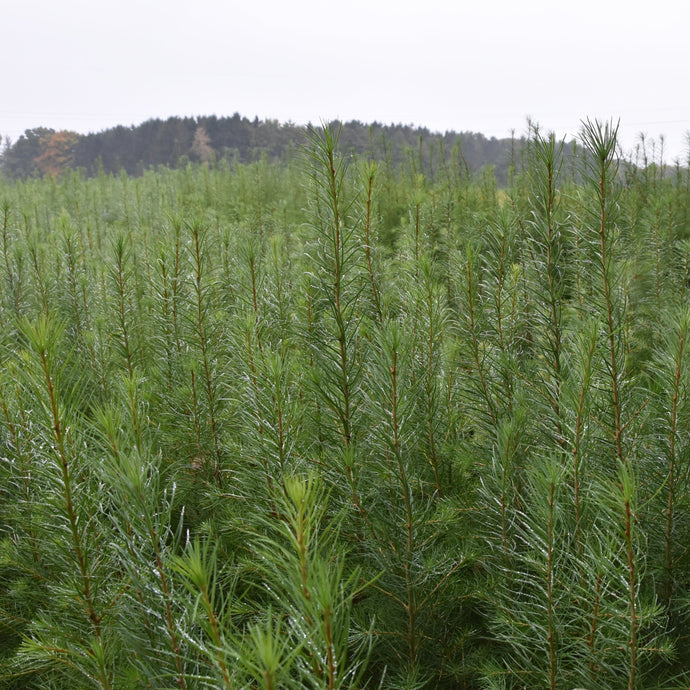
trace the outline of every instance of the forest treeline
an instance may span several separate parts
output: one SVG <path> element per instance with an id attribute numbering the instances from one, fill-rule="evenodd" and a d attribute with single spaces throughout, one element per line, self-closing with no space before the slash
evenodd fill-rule
<path id="1" fill-rule="evenodd" d="M 264 155 L 273 160 L 282 159 L 299 149 L 305 142 L 306 127 L 274 120 L 249 119 L 236 114 L 230 117 L 171 117 L 165 120 L 152 119 L 134 127 L 119 126 L 99 132 L 87 134 L 43 128 L 28 129 L 13 143 L 8 141 L 0 158 L 0 169 L 12 179 L 59 174 L 72 169 L 81 169 L 87 176 L 124 171 L 130 175 L 140 175 L 147 169 L 162 166 L 174 168 L 189 162 L 213 162 L 228 158 L 243 163 L 251 162 Z M 373 158 L 397 165 L 403 164 L 411 157 L 430 175 L 439 169 L 444 158 L 460 157 L 471 174 L 486 166 L 492 166 L 500 183 L 505 184 L 516 152 L 524 143 L 524 138 L 504 139 L 488 138 L 480 133 L 432 132 L 427 129 L 406 125 L 365 124 L 358 121 L 342 122 L 341 143 L 343 150 L 359 155 L 368 154 Z"/>

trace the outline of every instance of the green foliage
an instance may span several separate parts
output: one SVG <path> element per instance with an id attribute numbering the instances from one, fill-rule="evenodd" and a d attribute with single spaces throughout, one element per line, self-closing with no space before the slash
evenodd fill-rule
<path id="1" fill-rule="evenodd" d="M 585 122 L 575 160 L 570 149 L 531 125 L 527 145 L 514 151 L 509 189 L 501 189 L 491 170 L 473 177 L 471 146 L 430 148 L 417 139 L 400 158 L 374 127 L 364 141 L 350 122 L 309 129 L 300 159 L 223 160 L 208 149 L 240 147 L 214 119 L 168 122 L 168 133 L 193 146 L 197 162 L 131 176 L 73 176 L 0 183 L 0 686 L 10 688 L 451 688 L 596 687 L 636 689 L 686 687 L 690 676 L 687 632 L 690 595 L 688 450 L 688 172 L 679 168 L 674 178 L 617 157 L 615 125 Z M 232 126 L 249 131 L 264 126 L 239 119 Z"/>

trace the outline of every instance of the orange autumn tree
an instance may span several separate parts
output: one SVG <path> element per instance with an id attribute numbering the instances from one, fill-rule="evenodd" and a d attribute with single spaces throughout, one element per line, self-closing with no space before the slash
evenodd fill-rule
<path id="1" fill-rule="evenodd" d="M 46 135 L 41 141 L 42 153 L 35 160 L 36 166 L 42 175 L 58 175 L 72 166 L 74 157 L 74 149 L 80 138 L 79 134 L 72 131 L 63 130 Z"/>

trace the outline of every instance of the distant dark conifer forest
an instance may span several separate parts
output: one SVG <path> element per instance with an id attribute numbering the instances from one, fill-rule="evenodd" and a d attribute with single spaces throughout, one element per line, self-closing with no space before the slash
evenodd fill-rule
<path id="1" fill-rule="evenodd" d="M 217 162 L 228 159 L 247 164 L 265 155 L 273 161 L 287 158 L 304 144 L 306 128 L 292 123 L 281 123 L 276 120 L 251 120 L 236 113 L 230 117 L 171 117 L 165 120 L 152 119 L 135 126 L 120 126 L 86 135 L 43 127 L 26 130 L 15 142 L 6 141 L 0 159 L 0 169 L 10 178 L 18 179 L 35 176 L 58 175 L 73 169 L 81 170 L 86 176 L 124 171 L 129 175 L 141 175 L 145 170 L 162 166 L 175 168 L 190 162 Z M 489 138 L 480 133 L 452 131 L 441 133 L 410 125 L 365 124 L 359 121 L 342 122 L 341 145 L 343 150 L 359 155 L 364 154 L 397 165 L 413 163 L 432 175 L 440 170 L 443 161 L 454 160 L 471 174 L 489 166 L 493 168 L 499 185 L 506 184 L 511 166 L 525 138 Z"/>

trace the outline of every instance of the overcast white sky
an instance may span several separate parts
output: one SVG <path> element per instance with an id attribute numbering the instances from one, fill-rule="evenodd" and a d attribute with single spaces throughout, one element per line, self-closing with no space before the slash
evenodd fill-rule
<path id="1" fill-rule="evenodd" d="M 27 128 L 42 126 L 86 132 L 176 115 L 242 115 L 303 123 L 335 118 L 421 125 L 435 131 L 473 131 L 499 137 L 525 133 L 527 116 L 561 136 L 577 135 L 582 117 L 620 118 L 623 148 L 631 151 L 641 131 L 655 139 L 664 134 L 667 161 L 688 156 L 686 135 L 690 127 L 690 2 L 683 0 L 568 0 L 253 0 L 0 0 L 2 31 L 0 42 L 0 133 L 16 139 Z"/>

